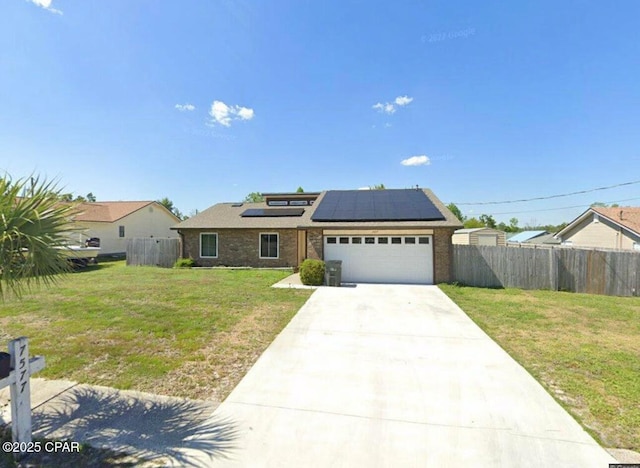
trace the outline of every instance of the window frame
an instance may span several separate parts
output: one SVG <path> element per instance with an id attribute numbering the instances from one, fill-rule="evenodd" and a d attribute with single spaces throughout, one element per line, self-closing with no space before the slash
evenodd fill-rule
<path id="1" fill-rule="evenodd" d="M 126 237 L 125 232 L 125 226 L 123 225 L 119 225 L 118 228 L 118 236 L 119 238 L 123 238 Z"/>
<path id="2" fill-rule="evenodd" d="M 200 258 L 218 258 L 219 254 L 219 236 L 217 232 L 201 232 L 199 235 L 199 254 Z M 207 256 L 203 255 L 203 251 L 202 246 L 203 248 L 202 240 L 204 235 L 211 236 L 215 236 L 216 241 L 215 242 L 215 256 Z"/>
<path id="3" fill-rule="evenodd" d="M 275 232 L 260 232 L 258 237 L 258 249 L 259 259 L 273 260 L 280 259 L 279 255 L 280 251 L 279 246 L 279 233 Z M 262 236 L 273 236 L 274 234 L 276 237 L 276 257 L 270 256 L 263 256 L 262 247 Z"/>

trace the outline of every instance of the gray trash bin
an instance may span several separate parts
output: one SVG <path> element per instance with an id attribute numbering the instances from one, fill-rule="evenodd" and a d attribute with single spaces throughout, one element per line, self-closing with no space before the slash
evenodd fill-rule
<path id="1" fill-rule="evenodd" d="M 339 287 L 341 284 L 341 270 L 342 260 L 330 260 L 325 262 L 325 284 L 328 286 L 332 286 Z"/>

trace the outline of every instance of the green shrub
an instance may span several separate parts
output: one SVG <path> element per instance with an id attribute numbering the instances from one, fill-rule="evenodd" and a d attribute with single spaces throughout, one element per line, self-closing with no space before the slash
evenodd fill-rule
<path id="1" fill-rule="evenodd" d="M 310 259 L 305 259 L 300 266 L 300 277 L 303 284 L 308 285 L 319 286 L 323 284 L 325 272 L 325 262 L 320 260 Z"/>
<path id="2" fill-rule="evenodd" d="M 192 258 L 180 258 L 174 263 L 174 268 L 190 268 L 196 265 Z"/>

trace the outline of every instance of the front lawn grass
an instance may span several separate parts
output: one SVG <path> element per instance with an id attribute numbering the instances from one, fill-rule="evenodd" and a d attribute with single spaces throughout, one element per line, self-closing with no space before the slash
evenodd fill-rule
<path id="1" fill-rule="evenodd" d="M 616 297 L 547 291 L 528 291 L 513 289 L 487 289 L 446 285 L 440 285 L 441 289 L 455 302 L 489 335 L 536 378 L 597 439 L 607 447 L 628 449 L 640 451 L 640 297 Z"/>
<path id="2" fill-rule="evenodd" d="M 46 356 L 46 368 L 38 376 L 186 397 L 222 400 L 294 315 L 310 295 L 308 290 L 277 289 L 269 287 L 292 272 L 278 270 L 234 270 L 166 269 L 147 267 L 128 267 L 122 261 L 102 264 L 64 276 L 56 285 L 31 292 L 20 299 L 11 298 L 0 304 L 0 342 L 20 336 L 28 336 L 31 353 Z"/>

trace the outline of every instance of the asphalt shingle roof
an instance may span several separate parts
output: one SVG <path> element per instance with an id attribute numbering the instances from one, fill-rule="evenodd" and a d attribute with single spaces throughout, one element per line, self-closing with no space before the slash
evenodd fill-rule
<path id="1" fill-rule="evenodd" d="M 115 201 L 111 202 L 88 202 L 79 204 L 77 207 L 78 214 L 74 217 L 74 221 L 99 222 L 114 222 L 147 206 L 157 202 L 151 201 Z"/>
<path id="2" fill-rule="evenodd" d="M 625 227 L 639 235 L 640 235 L 640 207 L 595 207 L 590 208 L 597 213 Z"/>
<path id="3" fill-rule="evenodd" d="M 219 203 L 176 225 L 171 229 L 194 229 L 255 228 L 259 229 L 306 228 L 320 227 L 325 228 L 395 228 L 422 227 L 426 228 L 445 227 L 457 228 L 462 227 L 461 223 L 429 189 L 422 190 L 446 219 L 438 221 L 385 221 L 347 222 L 343 221 L 337 222 L 318 222 L 310 220 L 314 210 L 321 203 L 322 199 L 327 192 L 322 192 L 313 205 L 304 207 L 305 211 L 302 216 L 286 217 L 240 217 L 241 213 L 248 209 L 262 209 L 267 208 L 267 204 L 263 202 L 259 203 L 243 203 L 240 207 L 238 203 Z"/>

